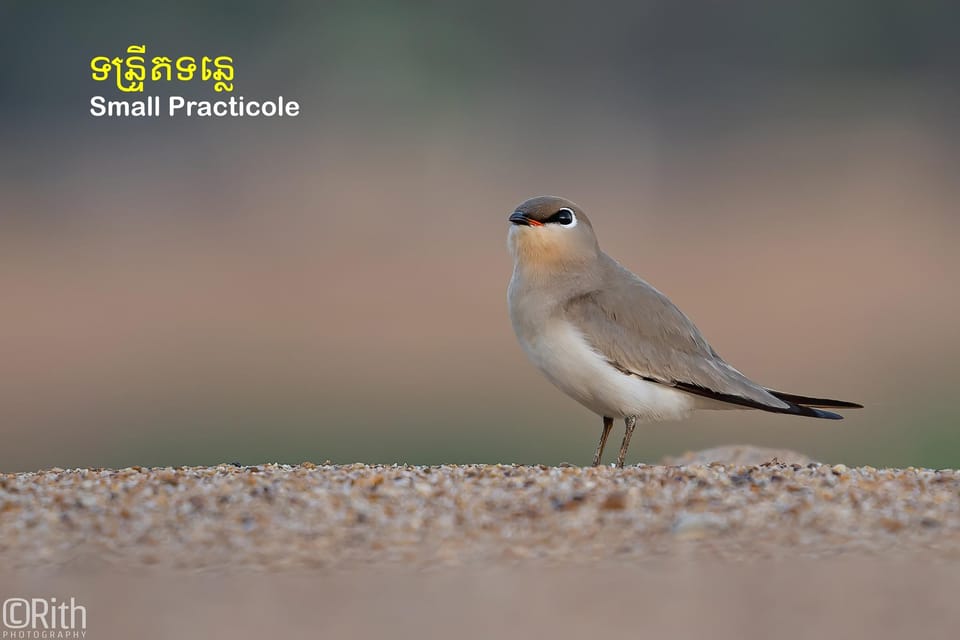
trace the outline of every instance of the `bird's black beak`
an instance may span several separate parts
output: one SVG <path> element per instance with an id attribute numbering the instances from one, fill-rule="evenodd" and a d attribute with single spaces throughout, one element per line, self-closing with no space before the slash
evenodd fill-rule
<path id="1" fill-rule="evenodd" d="M 532 219 L 525 214 L 519 211 L 514 211 L 507 220 L 515 225 L 536 226 L 542 226 L 543 223 Z"/>

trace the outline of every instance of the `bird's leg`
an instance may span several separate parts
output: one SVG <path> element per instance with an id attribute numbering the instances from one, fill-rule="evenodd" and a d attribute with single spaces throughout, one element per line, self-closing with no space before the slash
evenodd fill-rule
<path id="1" fill-rule="evenodd" d="M 614 418 L 603 416 L 603 428 L 600 440 L 596 449 L 593 461 L 593 466 L 599 466 L 604 449 L 609 435 L 614 423 Z"/>
<path id="2" fill-rule="evenodd" d="M 635 416 L 625 417 L 625 432 L 617 461 L 617 468 L 623 468 L 625 459 L 632 434 L 636 425 L 637 418 Z"/>

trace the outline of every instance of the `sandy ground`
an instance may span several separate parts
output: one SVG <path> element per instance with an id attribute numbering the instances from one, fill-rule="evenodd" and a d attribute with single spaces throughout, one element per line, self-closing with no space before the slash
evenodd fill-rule
<path id="1" fill-rule="evenodd" d="M 484 465 L 439 467 L 323 465 L 95 470 L 57 470 L 0 476 L 0 596 L 73 595 L 88 608 L 88 637 L 290 637 L 302 633 L 317 637 L 415 637 L 541 634 L 575 638 L 594 633 L 645 637 L 648 633 L 732 637 L 776 631 L 781 638 L 840 632 L 850 637 L 934 637 L 960 623 L 953 601 L 960 585 L 960 471 L 769 463 L 758 465 L 637 466 L 628 469 Z"/>
<path id="2" fill-rule="evenodd" d="M 11 568 L 59 567 L 86 560 L 113 566 L 150 566 L 212 570 L 242 568 L 264 570 L 397 565 L 419 567 L 500 564 L 526 560 L 546 565 L 595 565 L 686 554 L 730 559 L 828 556 L 851 550 L 873 553 L 935 551 L 960 559 L 960 472 L 950 470 L 849 468 L 812 463 L 806 466 L 771 463 L 760 465 L 635 466 L 627 469 L 490 465 L 439 466 L 277 465 L 104 470 L 57 470 L 0 476 L 0 566 Z"/>

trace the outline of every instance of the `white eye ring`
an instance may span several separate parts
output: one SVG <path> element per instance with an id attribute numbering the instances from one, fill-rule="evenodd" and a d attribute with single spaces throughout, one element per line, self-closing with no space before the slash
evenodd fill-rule
<path id="1" fill-rule="evenodd" d="M 558 213 L 564 211 L 569 212 L 571 218 L 571 222 L 565 224 L 561 223 L 563 227 L 569 228 L 573 228 L 577 226 L 578 220 L 573 210 L 569 208 L 565 207 L 558 210 Z"/>

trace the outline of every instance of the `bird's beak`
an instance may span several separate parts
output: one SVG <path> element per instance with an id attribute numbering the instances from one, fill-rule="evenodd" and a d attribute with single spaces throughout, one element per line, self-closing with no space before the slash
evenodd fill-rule
<path id="1" fill-rule="evenodd" d="M 529 217 L 525 214 L 519 211 L 516 211 L 507 219 L 512 223 L 516 225 L 535 226 L 543 226 L 543 223 Z"/>

